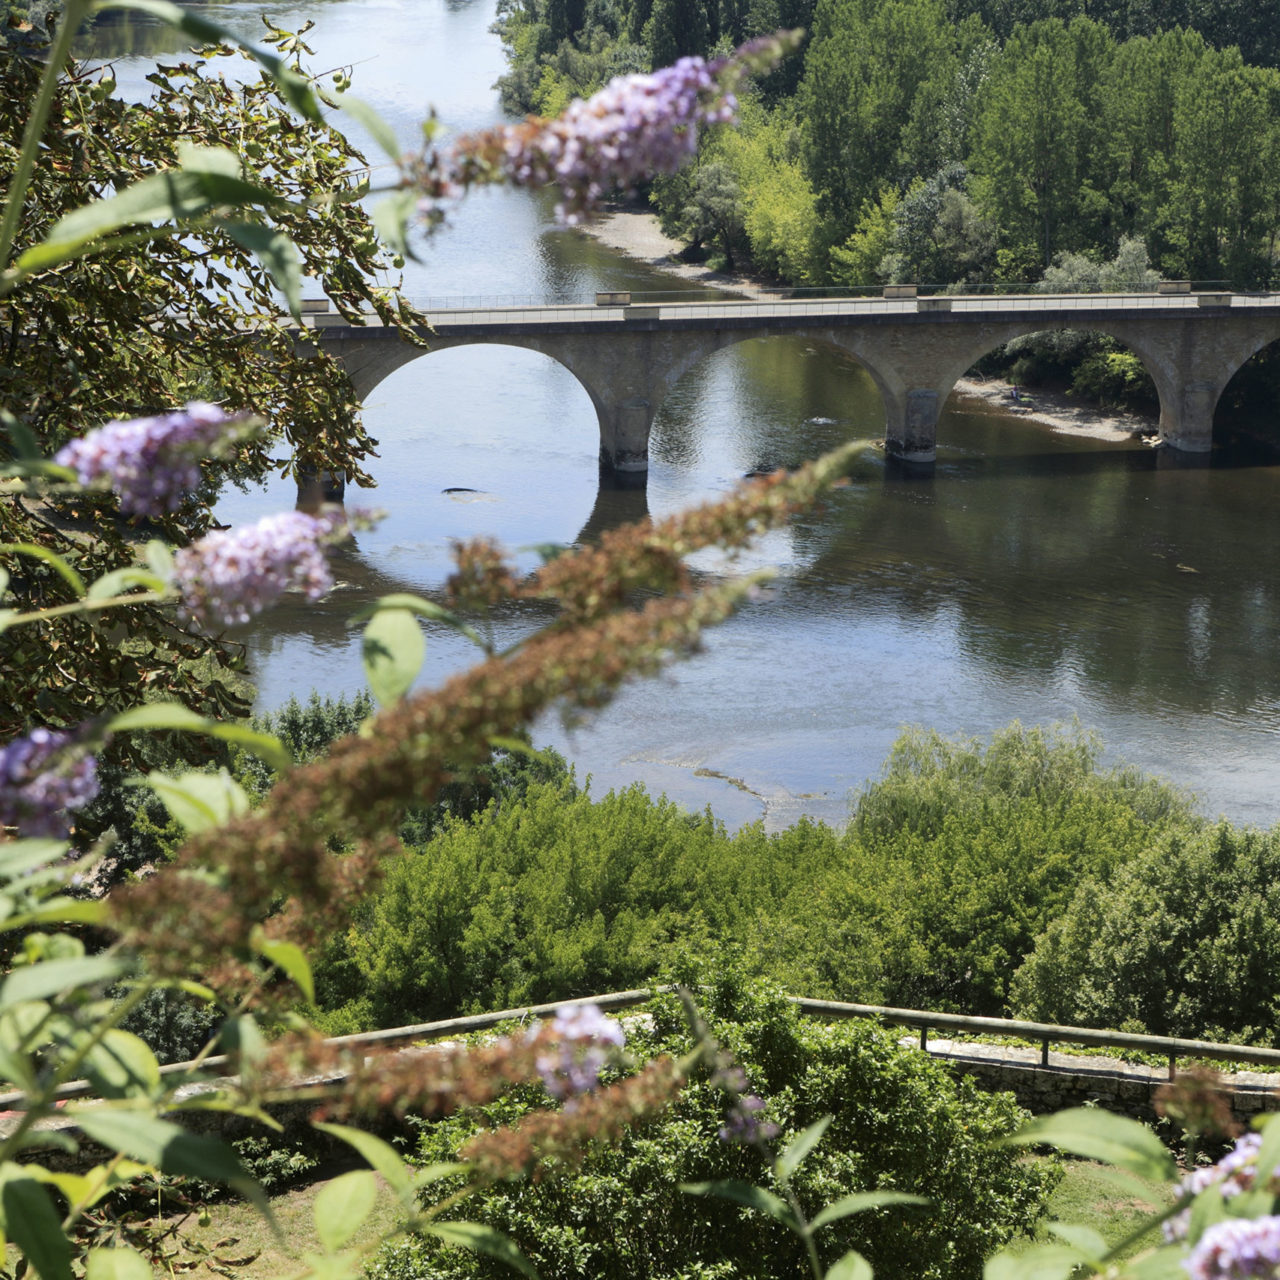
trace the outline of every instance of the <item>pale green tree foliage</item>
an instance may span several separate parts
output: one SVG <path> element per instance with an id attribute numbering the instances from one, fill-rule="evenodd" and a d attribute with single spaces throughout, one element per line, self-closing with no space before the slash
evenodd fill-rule
<path id="1" fill-rule="evenodd" d="M 830 252 L 832 280 L 837 284 L 853 287 L 884 282 L 886 270 L 893 269 L 892 251 L 895 226 L 894 217 L 899 201 L 899 194 L 894 187 L 886 187 L 876 201 L 864 203 L 858 226 L 841 245 L 834 246 Z"/>
<path id="2" fill-rule="evenodd" d="M 716 152 L 730 168 L 741 192 L 742 222 L 749 243 L 752 260 L 758 268 L 793 284 L 818 284 L 825 278 L 819 259 L 819 227 L 815 193 L 804 173 L 799 156 L 800 130 L 788 112 L 781 108 L 768 112 L 755 103 L 744 104 L 741 127 L 718 138 Z"/>

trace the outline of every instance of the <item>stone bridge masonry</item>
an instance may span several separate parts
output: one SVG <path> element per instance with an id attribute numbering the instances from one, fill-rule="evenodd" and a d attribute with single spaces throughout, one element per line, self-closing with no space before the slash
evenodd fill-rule
<path id="1" fill-rule="evenodd" d="M 1074 328 L 1108 333 L 1134 351 L 1154 380 L 1160 401 L 1159 432 L 1165 445 L 1192 455 L 1211 450 L 1214 409 L 1229 380 L 1252 355 L 1280 337 L 1280 295 L 1162 294 L 963 296 L 607 305 L 563 305 L 441 309 L 428 312 L 427 350 L 405 342 L 390 328 L 350 325 L 333 315 L 312 315 L 313 329 L 298 333 L 299 344 L 316 346 L 341 360 L 362 400 L 393 371 L 430 352 L 475 343 L 503 344 L 539 351 L 569 368 L 591 398 L 599 420 L 601 476 L 620 486 L 645 484 L 650 428 L 662 402 L 683 375 L 714 352 L 750 338 L 789 333 L 845 353 L 864 365 L 881 393 L 885 412 L 884 435 L 888 454 L 904 462 L 926 464 L 935 461 L 938 416 L 955 384 L 984 354 L 1015 337 L 1043 330 Z"/>

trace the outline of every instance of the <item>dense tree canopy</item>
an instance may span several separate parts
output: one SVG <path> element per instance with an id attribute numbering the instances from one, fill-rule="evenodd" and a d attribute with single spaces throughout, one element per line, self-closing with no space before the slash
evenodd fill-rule
<path id="1" fill-rule="evenodd" d="M 1275 230 L 1280 220 L 1280 25 L 1271 6 L 1246 6 L 1223 0 L 979 0 L 817 0 L 817 4 L 689 0 L 633 0 L 586 8 L 581 31 L 564 38 L 552 0 L 509 0 L 502 23 L 513 65 L 504 82 L 509 106 L 543 111 L 596 86 L 618 68 L 712 47 L 719 32 L 738 40 L 775 24 L 804 24 L 811 34 L 803 49 L 759 87 L 759 107 L 733 142 L 712 135 L 703 143 L 701 164 L 715 167 L 718 192 L 737 182 L 737 220 L 757 266 L 795 284 L 866 284 L 905 279 L 938 286 L 985 281 L 1033 283 L 1063 251 L 1110 258 L 1124 236 L 1143 240 L 1156 270 L 1165 276 L 1264 287 L 1277 275 Z M 670 228 L 695 241 L 708 239 L 705 219 L 680 218 L 698 184 L 695 175 L 655 186 L 655 199 Z M 775 176 L 762 186 L 759 159 L 766 153 Z"/>

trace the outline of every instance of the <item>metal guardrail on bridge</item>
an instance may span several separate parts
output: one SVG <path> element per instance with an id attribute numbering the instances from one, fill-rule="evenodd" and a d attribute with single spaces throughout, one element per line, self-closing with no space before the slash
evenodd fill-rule
<path id="1" fill-rule="evenodd" d="M 1276 1049 L 1022 1021 L 794 997 L 788 997 L 804 1016 L 828 1020 L 862 1018 L 918 1029 L 920 1049 L 926 1049 L 929 1030 L 1037 1041 L 1042 1045 L 1041 1065 L 1048 1068 L 1051 1043 L 1140 1051 L 1168 1059 L 1170 1080 L 1175 1078 L 1177 1059 L 1228 1061 L 1280 1068 L 1280 1049 Z M 484 1031 L 502 1023 L 551 1016 L 564 1005 L 592 1003 L 609 1013 L 645 1005 L 658 994 L 671 994 L 676 988 L 665 986 L 604 994 L 327 1039 L 328 1045 L 356 1049 L 397 1048 Z M 72 1081 L 56 1090 L 57 1099 L 86 1096 L 94 1092 L 87 1081 Z M 213 1074 L 228 1069 L 231 1063 L 224 1055 L 205 1058 L 199 1067 Z M 21 1093 L 0 1094 L 0 1109 L 21 1109 L 25 1096 Z M 161 1066 L 161 1076 L 182 1075 L 196 1064 L 185 1062 Z"/>

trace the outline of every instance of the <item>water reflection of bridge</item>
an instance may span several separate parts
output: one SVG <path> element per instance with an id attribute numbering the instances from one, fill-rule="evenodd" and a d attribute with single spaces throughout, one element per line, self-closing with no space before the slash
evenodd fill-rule
<path id="1" fill-rule="evenodd" d="M 1160 434 L 1166 445 L 1189 454 L 1210 451 L 1215 406 L 1231 377 L 1252 355 L 1280 337 L 1280 296 L 1219 293 L 1133 294 L 963 296 L 673 302 L 608 305 L 521 305 L 429 309 L 425 350 L 404 341 L 395 330 L 375 324 L 351 325 L 332 315 L 309 316 L 312 329 L 298 337 L 341 360 L 362 399 L 391 372 L 432 351 L 479 343 L 510 345 L 542 352 L 568 368 L 588 393 L 599 417 L 601 472 L 619 482 L 643 485 L 648 469 L 648 437 L 657 410 L 681 376 L 714 352 L 748 339 L 786 332 L 835 349 L 861 362 L 875 382 L 884 404 L 886 449 L 902 461 L 930 463 L 936 457 L 937 419 L 955 382 L 984 355 L 1014 337 L 1043 330 L 1074 328 L 1108 333 L 1130 348 L 1152 377 L 1160 400 Z"/>

